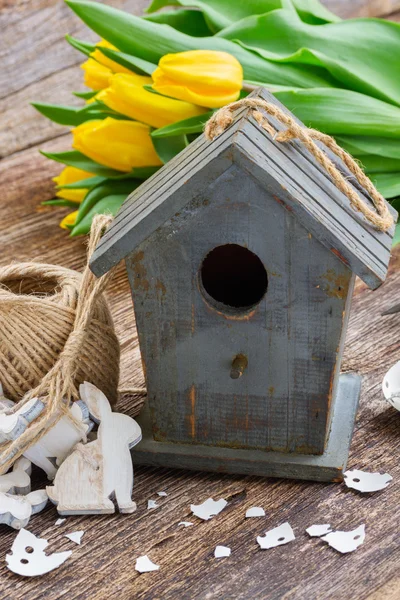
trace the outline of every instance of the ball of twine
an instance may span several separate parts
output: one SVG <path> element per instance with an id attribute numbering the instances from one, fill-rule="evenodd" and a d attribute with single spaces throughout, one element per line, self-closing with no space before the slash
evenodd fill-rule
<path id="1" fill-rule="evenodd" d="M 29 262 L 9 265 L 0 269 L 0 380 L 6 397 L 18 402 L 27 393 L 37 387 L 44 377 L 56 363 L 73 329 L 76 313 L 76 309 L 83 276 L 75 271 L 54 265 Z M 76 386 L 86 380 L 91 382 L 102 390 L 112 402 L 116 402 L 119 371 L 119 348 L 108 306 L 103 297 L 99 296 L 96 301 L 85 339 L 80 350 L 80 357 L 75 375 Z"/>
<path id="2" fill-rule="evenodd" d="M 35 443 L 64 415 L 69 415 L 70 402 L 79 398 L 79 384 L 86 380 L 91 382 L 104 392 L 112 404 L 117 400 L 120 349 L 109 310 L 102 294 L 110 278 L 111 272 L 97 280 L 87 266 L 82 274 L 58 266 L 36 263 L 19 263 L 0 268 L 0 382 L 3 386 L 5 396 L 20 402 L 7 412 L 14 412 L 32 397 L 41 398 L 44 405 L 43 411 L 17 439 L 2 444 L 0 448 L 0 474 L 6 472 L 16 459 Z M 88 253 L 90 257 L 111 217 L 100 215 L 94 219 L 90 237 Z"/>

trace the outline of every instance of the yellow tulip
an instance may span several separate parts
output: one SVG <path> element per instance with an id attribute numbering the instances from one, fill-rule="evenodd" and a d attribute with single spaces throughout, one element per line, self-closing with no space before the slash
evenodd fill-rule
<path id="1" fill-rule="evenodd" d="M 58 186 L 72 183 L 92 177 L 94 177 L 92 173 L 70 166 L 66 166 L 58 176 L 53 178 L 53 180 Z M 56 194 L 57 197 L 80 203 L 84 198 L 88 190 L 89 189 L 83 187 L 79 189 L 60 189 Z"/>
<path id="2" fill-rule="evenodd" d="M 228 53 L 217 51 L 195 50 L 172 54 L 168 54 L 162 57 L 157 68 L 153 73 L 154 89 L 165 95 L 206 107 L 217 108 L 234 101 L 239 97 L 243 79 L 243 70 L 237 59 Z"/>
<path id="3" fill-rule="evenodd" d="M 90 58 L 84 63 L 81 66 L 85 73 L 84 78 L 85 85 L 95 90 L 101 90 L 108 86 L 109 80 L 113 73 L 131 73 L 131 71 L 123 66 L 105 56 L 97 47 L 106 47 L 114 50 L 118 50 L 114 46 L 103 40 L 97 44 L 95 51 L 91 53 Z"/>
<path id="4" fill-rule="evenodd" d="M 86 62 L 81 65 L 81 67 L 84 71 L 84 81 L 85 85 L 95 90 L 100 90 L 108 86 L 109 80 L 113 73 L 109 68 L 102 65 L 95 60 L 90 57 Z"/>
<path id="5" fill-rule="evenodd" d="M 103 120 L 93 120 L 85 122 L 73 130 L 73 147 L 98 163 L 123 172 L 129 172 L 135 167 L 158 166 L 162 164 L 154 148 L 150 135 L 150 129 L 147 125 L 134 121 L 119 120 L 108 117 Z"/>
<path id="6" fill-rule="evenodd" d="M 151 78 L 133 74 L 128 75 L 119 73 L 112 76 L 109 81 L 109 87 L 98 93 L 96 99 L 100 100 L 113 110 L 156 128 L 162 127 L 178 121 L 204 113 L 207 109 L 182 101 L 169 98 L 147 91 L 142 86 L 152 84 Z"/>
<path id="7" fill-rule="evenodd" d="M 72 228 L 75 224 L 76 219 L 78 212 L 77 210 L 73 212 L 68 214 L 60 223 L 60 227 L 68 230 Z"/>

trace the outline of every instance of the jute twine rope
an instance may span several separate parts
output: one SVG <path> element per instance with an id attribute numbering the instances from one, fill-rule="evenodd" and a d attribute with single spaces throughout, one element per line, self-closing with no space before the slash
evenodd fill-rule
<path id="1" fill-rule="evenodd" d="M 68 410 L 71 401 L 78 399 L 78 385 L 86 378 L 101 389 L 114 404 L 116 400 L 119 371 L 119 344 L 115 334 L 112 319 L 102 294 L 112 275 L 112 271 L 97 280 L 87 265 L 83 274 L 56 266 L 36 263 L 21 263 L 0 269 L 0 370 L 5 396 L 23 399 L 8 412 L 13 413 L 31 398 L 38 397 L 45 405 L 44 410 L 16 440 L 7 442 L 0 446 L 0 473 L 5 473 L 19 456 L 42 437 Z M 94 219 L 87 252 L 90 257 L 100 239 L 102 232 L 111 221 L 111 217 L 100 215 Z M 56 283 L 57 289 L 53 295 L 34 295 L 28 292 L 41 282 L 45 291 Z M 17 294 L 12 291 L 17 285 L 22 294 Z M 74 421 L 75 427 L 80 428 L 80 424 Z"/>
<path id="2" fill-rule="evenodd" d="M 369 222 L 380 231 L 387 231 L 394 223 L 393 218 L 384 199 L 360 167 L 348 153 L 339 146 L 333 138 L 316 130 L 299 125 L 294 119 L 277 106 L 258 98 L 245 98 L 221 108 L 213 115 L 205 125 L 205 134 L 208 139 L 212 140 L 223 132 L 233 121 L 233 111 L 242 107 L 251 108 L 253 116 L 259 125 L 265 130 L 278 142 L 286 142 L 297 138 L 310 152 L 328 173 L 339 190 L 347 196 L 353 209 L 362 213 Z M 376 210 L 374 210 L 357 194 L 324 151 L 319 148 L 314 140 L 321 141 L 340 158 L 359 183 L 368 193 L 372 200 Z M 267 118 L 260 109 L 279 120 L 283 124 L 287 126 L 286 130 L 279 132 L 270 124 Z"/>

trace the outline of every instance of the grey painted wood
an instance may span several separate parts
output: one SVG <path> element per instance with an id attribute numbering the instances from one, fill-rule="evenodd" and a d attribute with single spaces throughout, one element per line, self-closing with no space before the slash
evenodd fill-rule
<path id="1" fill-rule="evenodd" d="M 143 432 L 143 439 L 132 452 L 132 458 L 134 465 L 142 464 L 172 468 L 181 468 L 197 470 L 214 471 L 220 473 L 235 473 L 320 481 L 342 481 L 346 467 L 360 393 L 361 377 L 353 374 L 340 375 L 337 393 L 334 399 L 332 424 L 325 452 L 318 456 L 290 453 L 268 452 L 197 445 L 165 443 L 153 441 L 148 406 L 144 409 L 138 419 Z"/>
<path id="2" fill-rule="evenodd" d="M 354 278 L 350 270 L 317 240 L 280 204 L 253 179 L 234 164 L 180 213 L 165 223 L 127 258 L 127 267 L 133 293 L 142 357 L 147 376 L 148 397 L 156 440 L 256 448 L 266 450 L 323 453 L 329 422 L 329 404 L 339 370 L 341 342 L 344 334 L 343 315 L 347 313 L 348 289 Z M 223 243 L 234 243 L 247 247 L 262 260 L 269 277 L 267 293 L 255 310 L 243 315 L 230 315 L 209 305 L 199 285 L 199 270 L 203 260 L 211 249 Z M 239 353 L 246 354 L 249 365 L 240 380 L 230 379 L 231 360 Z"/>
<path id="3" fill-rule="evenodd" d="M 298 141 L 282 144 L 274 142 L 269 134 L 260 128 L 244 108 L 237 111 L 233 125 L 213 142 L 207 142 L 202 136 L 176 157 L 133 193 L 122 207 L 114 223 L 101 242 L 92 259 L 91 266 L 96 274 L 101 275 L 127 255 L 163 223 L 187 204 L 188 200 L 204 190 L 211 181 L 228 168 L 232 160 L 236 160 L 263 185 L 268 187 L 281 198 L 285 195 L 285 201 L 305 227 L 342 260 L 372 288 L 379 286 L 386 276 L 394 227 L 387 233 L 379 232 L 369 224 L 361 214 L 352 209 L 348 200 L 334 185 L 328 176 L 312 156 Z M 252 94 L 274 103 L 288 112 L 269 92 L 261 88 Z M 350 180 L 354 182 L 347 169 L 338 158 L 333 159 Z M 285 128 L 271 117 L 271 121 L 278 130 Z M 392 214 L 397 218 L 397 213 L 391 207 Z"/>

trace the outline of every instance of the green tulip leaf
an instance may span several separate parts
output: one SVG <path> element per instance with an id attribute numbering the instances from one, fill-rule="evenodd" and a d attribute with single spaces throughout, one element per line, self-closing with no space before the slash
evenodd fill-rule
<path id="1" fill-rule="evenodd" d="M 154 141 L 154 139 L 198 133 L 202 132 L 205 124 L 214 113 L 214 111 L 209 111 L 209 112 L 176 122 L 155 130 L 150 134 Z"/>
<path id="2" fill-rule="evenodd" d="M 393 247 L 397 246 L 400 242 L 400 223 L 399 223 L 397 224 L 396 224 L 394 236 L 392 240 L 392 247 Z"/>
<path id="3" fill-rule="evenodd" d="M 80 235 L 87 234 L 90 230 L 91 224 L 93 219 L 96 214 L 110 214 L 114 217 L 125 200 L 127 196 L 126 194 L 117 195 L 111 195 L 104 197 L 95 204 L 92 208 L 79 223 L 74 226 L 70 235 L 73 237 Z"/>
<path id="4" fill-rule="evenodd" d="M 219 32 L 217 37 L 239 42 L 243 47 L 256 53 L 267 60 L 283 65 L 302 65 L 305 72 L 311 67 L 326 69 L 337 81 L 339 85 L 400 106 L 400 84 L 398 60 L 392 58 L 400 56 L 400 24 L 377 19 L 354 19 L 318 26 L 302 22 L 294 11 L 278 10 L 262 15 L 248 17 Z"/>
<path id="5" fill-rule="evenodd" d="M 281 91 L 273 93 L 277 98 L 302 121 L 307 125 L 329 134 L 338 135 L 344 134 L 374 136 L 400 137 L 400 108 L 363 94 L 343 89 L 316 88 L 305 90 Z"/>
<path id="6" fill-rule="evenodd" d="M 150 75 L 154 72 L 157 67 L 157 65 L 137 57 L 105 47 L 99 46 L 96 48 L 103 54 L 107 57 L 112 60 L 135 73 L 142 75 Z"/>
<path id="7" fill-rule="evenodd" d="M 75 127 L 89 120 L 104 119 L 108 117 L 112 117 L 116 119 L 128 120 L 128 118 L 116 112 L 109 108 L 103 103 L 97 101 L 92 103 L 88 104 L 83 107 L 72 107 L 59 105 L 39 103 L 32 103 L 33 107 L 46 117 L 55 122 L 62 125 Z"/>
<path id="8" fill-rule="evenodd" d="M 130 179 L 120 180 L 114 180 L 106 179 L 102 184 L 94 188 L 87 193 L 84 199 L 79 206 L 78 212 L 75 224 L 76 225 L 82 221 L 82 220 L 95 205 L 104 197 L 112 195 L 119 195 L 123 194 L 127 196 L 142 183 L 142 181 Z"/>
<path id="9" fill-rule="evenodd" d="M 166 54 L 199 49 L 225 51 L 236 57 L 242 65 L 244 72 L 244 78 L 248 80 L 273 82 L 277 85 L 284 85 L 303 88 L 333 86 L 335 81 L 329 73 L 324 69 L 310 65 L 305 70 L 303 65 L 289 64 L 278 64 L 274 62 L 265 60 L 254 52 L 248 51 L 232 41 L 218 37 L 197 37 L 188 35 L 174 29 L 168 25 L 155 23 L 150 21 L 100 3 L 81 0 L 65 0 L 68 5 L 89 27 L 101 37 L 117 47 L 121 51 L 141 58 L 154 64 L 158 64 L 160 58 Z M 237 3 L 230 2 L 230 7 Z"/>
<path id="10" fill-rule="evenodd" d="M 85 100 L 89 100 L 93 98 L 97 95 L 98 91 L 90 91 L 86 92 L 72 92 L 74 96 Z"/>
<path id="11" fill-rule="evenodd" d="M 212 36 L 214 32 L 207 24 L 203 12 L 196 10 L 191 10 L 183 9 L 181 10 L 176 10 L 150 14 L 143 17 L 142 18 L 161 24 L 166 24 L 183 33 L 196 37 Z"/>
<path id="12" fill-rule="evenodd" d="M 369 175 L 379 173 L 400 173 L 400 160 L 378 156 L 372 155 L 366 155 L 359 157 L 355 156 L 362 164 L 365 170 Z"/>
<path id="13" fill-rule="evenodd" d="M 72 166 L 92 173 L 100 176 L 115 179 L 121 179 L 134 178 L 142 180 L 146 179 L 155 173 L 160 167 L 139 167 L 135 168 L 129 173 L 122 172 L 99 164 L 86 156 L 80 152 L 75 150 L 58 153 L 49 153 L 41 150 L 40 153 L 50 159 L 68 166 Z"/>
<path id="14" fill-rule="evenodd" d="M 251 15 L 261 15 L 277 9 L 284 8 L 291 10 L 295 9 L 301 18 L 305 21 L 312 24 L 317 24 L 340 21 L 340 19 L 323 6 L 318 0 L 274 0 L 246 0 L 242 1 L 220 0 L 154 0 L 146 11 L 151 13 L 167 6 L 195 7 L 203 13 L 206 22 L 213 33 L 215 33 L 224 28 Z"/>
<path id="15" fill-rule="evenodd" d="M 50 153 L 42 151 L 40 152 L 48 158 L 66 165 L 75 167 L 92 173 L 100 176 L 116 178 L 122 177 L 126 177 L 126 174 L 121 172 L 104 166 L 97 163 L 78 151 L 74 150 L 58 153 Z"/>
<path id="16" fill-rule="evenodd" d="M 76 49 L 84 54 L 89 57 L 91 53 L 95 51 L 96 45 L 92 44 L 78 40 L 70 35 L 66 35 L 65 37 L 68 43 Z"/>
<path id="17" fill-rule="evenodd" d="M 53 198 L 55 199 L 45 201 L 40 204 L 44 205 L 57 206 L 74 208 L 76 209 L 78 205 L 78 203 L 66 199 L 58 198 Z"/>
<path id="18" fill-rule="evenodd" d="M 400 195 L 400 172 L 395 173 L 380 173 L 372 175 L 370 177 L 372 181 L 377 188 L 380 193 L 387 199 L 393 198 Z"/>
<path id="19" fill-rule="evenodd" d="M 336 138 L 339 144 L 351 154 L 360 156 L 372 154 L 395 159 L 400 159 L 400 140 L 376 136 L 337 136 Z"/>
<path id="20" fill-rule="evenodd" d="M 57 185 L 57 189 L 91 189 L 96 187 L 105 181 L 106 181 L 106 177 L 96 176 L 74 182 L 69 184 Z"/>
<path id="21" fill-rule="evenodd" d="M 174 157 L 187 147 L 188 141 L 185 135 L 177 135 L 179 136 L 161 137 L 153 137 L 152 139 L 154 147 L 159 157 L 163 162 L 165 164 Z"/>

